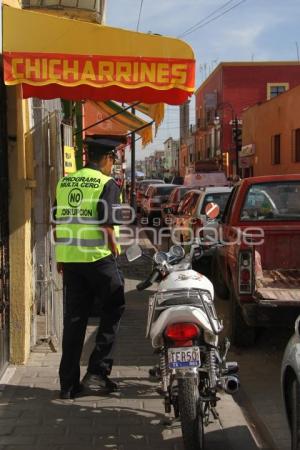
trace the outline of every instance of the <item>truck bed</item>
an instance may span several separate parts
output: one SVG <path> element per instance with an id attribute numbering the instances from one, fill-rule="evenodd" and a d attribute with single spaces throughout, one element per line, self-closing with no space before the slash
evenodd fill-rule
<path id="1" fill-rule="evenodd" d="M 263 270 L 262 276 L 256 279 L 255 293 L 254 295 L 258 303 L 267 306 L 300 306 L 300 270 L 272 269 L 274 270 Z"/>

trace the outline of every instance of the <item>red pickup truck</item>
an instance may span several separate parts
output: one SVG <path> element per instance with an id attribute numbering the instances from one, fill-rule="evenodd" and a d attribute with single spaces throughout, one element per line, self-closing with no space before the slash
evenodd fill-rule
<path id="1" fill-rule="evenodd" d="M 212 274 L 216 292 L 221 297 L 230 299 L 230 315 L 231 341 L 237 345 L 246 346 L 254 343 L 258 326 L 289 326 L 300 312 L 300 175 L 263 176 L 244 179 L 235 186 L 230 196 L 219 226 L 219 233 L 221 244 L 217 249 L 212 262 Z"/>

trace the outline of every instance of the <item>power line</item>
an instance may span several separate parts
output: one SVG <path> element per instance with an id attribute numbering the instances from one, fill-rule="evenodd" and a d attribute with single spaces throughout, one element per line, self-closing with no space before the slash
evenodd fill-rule
<path id="1" fill-rule="evenodd" d="M 139 27 L 141 15 L 143 5 L 143 1 L 145 0 L 141 0 L 138 19 L 137 25 L 137 29 L 136 29 L 138 32 L 139 28 Z"/>
<path id="2" fill-rule="evenodd" d="M 207 16 L 202 19 L 198 22 L 186 30 L 180 35 L 178 36 L 179 38 L 185 35 L 185 34 L 193 29 L 214 15 L 227 6 L 231 3 L 237 0 L 230 0 L 221 6 L 217 8 Z"/>
<path id="3" fill-rule="evenodd" d="M 225 15 L 243 3 L 247 1 L 248 0 L 241 0 L 241 1 L 229 8 L 224 11 L 218 15 L 194 28 L 193 30 L 188 32 L 184 32 L 180 37 L 186 36 L 196 31 L 201 28 L 202 28 L 212 22 Z"/>

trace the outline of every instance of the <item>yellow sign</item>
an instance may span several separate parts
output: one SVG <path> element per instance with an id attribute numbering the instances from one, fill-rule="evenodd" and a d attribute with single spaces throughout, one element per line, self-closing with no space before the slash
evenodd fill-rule
<path id="1" fill-rule="evenodd" d="M 147 103 L 161 103 L 182 104 L 193 94 L 195 82 L 195 59 L 193 51 L 189 45 L 179 39 L 119 29 L 25 9 L 21 9 L 3 5 L 3 45 L 4 79 L 7 85 L 22 84 L 22 98 L 34 97 L 45 98 L 53 98 L 106 100 L 113 99 L 129 103 L 137 100 Z"/>
<path id="2" fill-rule="evenodd" d="M 76 172 L 75 150 L 73 147 L 65 146 L 64 147 L 64 173 L 65 175 Z"/>

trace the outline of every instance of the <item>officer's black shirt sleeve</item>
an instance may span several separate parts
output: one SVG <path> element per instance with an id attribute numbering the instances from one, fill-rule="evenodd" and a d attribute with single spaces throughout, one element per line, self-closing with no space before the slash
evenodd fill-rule
<path id="1" fill-rule="evenodd" d="M 98 209 L 98 217 L 101 225 L 107 225 L 111 226 L 120 223 L 117 219 L 118 217 L 118 211 L 121 207 L 120 202 L 120 190 L 117 184 L 114 179 L 110 179 L 105 185 L 101 194 L 99 198 Z"/>

